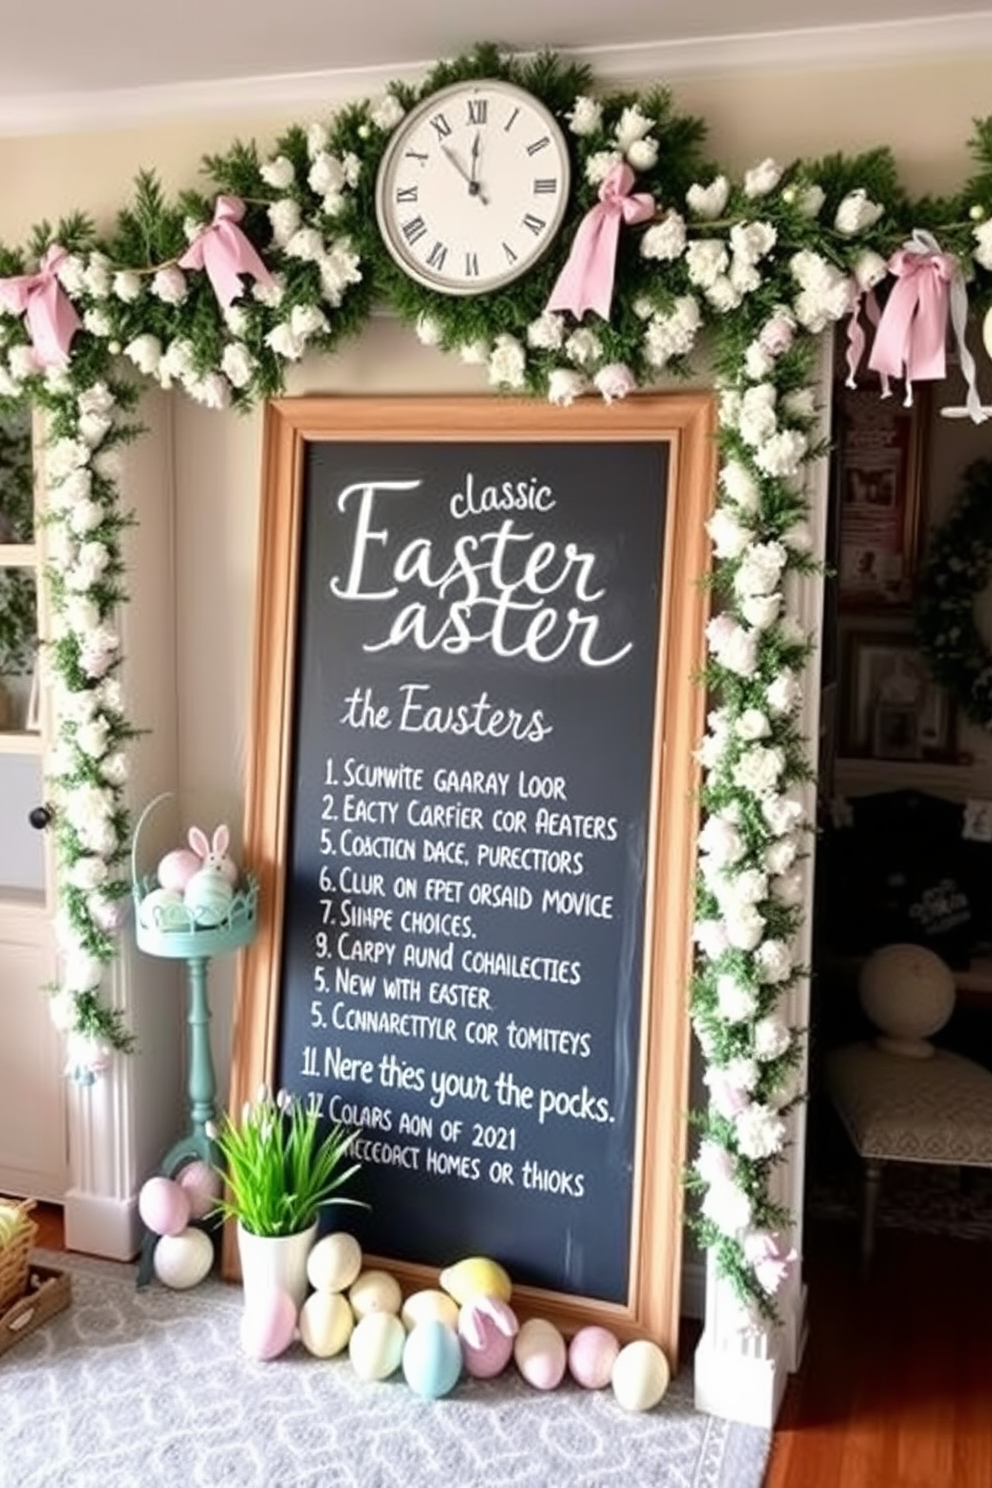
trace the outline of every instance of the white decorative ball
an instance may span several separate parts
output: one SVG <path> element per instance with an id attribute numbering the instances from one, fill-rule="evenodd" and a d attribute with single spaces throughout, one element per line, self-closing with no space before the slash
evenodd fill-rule
<path id="1" fill-rule="evenodd" d="M 199 1228 L 191 1227 L 176 1235 L 164 1235 L 157 1241 L 153 1255 L 153 1268 L 158 1279 L 169 1288 L 181 1290 L 192 1288 L 204 1280 L 213 1265 L 214 1255 L 213 1246 L 209 1235 Z"/>
<path id="2" fill-rule="evenodd" d="M 919 1058 L 931 1057 L 934 1048 L 927 1040 L 947 1022 L 953 1012 L 956 993 L 953 973 L 940 957 L 925 947 L 909 944 L 893 944 L 879 948 L 866 959 L 861 969 L 858 986 L 860 1000 L 867 1017 L 881 1031 L 876 1043 L 888 1052 Z"/>

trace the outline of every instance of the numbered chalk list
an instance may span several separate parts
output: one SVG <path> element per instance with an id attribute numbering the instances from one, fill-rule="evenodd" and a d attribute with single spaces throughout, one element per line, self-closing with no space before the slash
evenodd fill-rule
<path id="1" fill-rule="evenodd" d="M 471 1252 L 497 1255 L 518 1282 L 619 1303 L 626 1298 L 632 1237 L 646 886 L 668 453 L 665 443 L 607 442 L 315 443 L 307 448 L 303 493 L 288 855 L 280 988 L 277 1078 L 328 1119 L 360 1126 L 361 1192 L 372 1208 L 337 1212 L 370 1254 L 440 1266 Z"/>

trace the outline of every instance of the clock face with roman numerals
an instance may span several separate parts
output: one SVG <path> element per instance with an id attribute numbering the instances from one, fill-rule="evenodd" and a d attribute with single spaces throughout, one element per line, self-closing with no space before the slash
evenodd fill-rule
<path id="1" fill-rule="evenodd" d="M 402 270 L 419 283 L 443 294 L 468 295 L 492 292 L 524 275 L 550 248 L 563 218 L 569 192 L 570 162 L 566 139 L 550 111 L 529 92 L 504 80 L 471 80 L 437 91 L 409 112 L 394 131 L 381 162 L 376 185 L 376 211 L 385 246 Z"/>

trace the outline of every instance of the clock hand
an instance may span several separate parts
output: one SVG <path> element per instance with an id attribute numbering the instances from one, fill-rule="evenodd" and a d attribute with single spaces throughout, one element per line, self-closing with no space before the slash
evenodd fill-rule
<path id="1" fill-rule="evenodd" d="M 442 145 L 441 148 L 444 155 L 466 182 L 469 188 L 469 194 L 476 196 L 483 204 L 488 205 L 488 198 L 479 184 L 465 167 L 461 160 L 450 147 Z"/>

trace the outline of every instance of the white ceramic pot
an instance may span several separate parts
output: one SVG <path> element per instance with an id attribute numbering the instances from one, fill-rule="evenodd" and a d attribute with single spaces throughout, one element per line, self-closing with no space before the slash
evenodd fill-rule
<path id="1" fill-rule="evenodd" d="M 307 1230 L 284 1236 L 259 1236 L 248 1231 L 238 1222 L 237 1231 L 242 1280 L 247 1305 L 251 1298 L 260 1291 L 277 1287 L 289 1293 L 299 1311 L 308 1292 L 307 1260 L 317 1236 L 318 1225 L 316 1221 Z"/>

